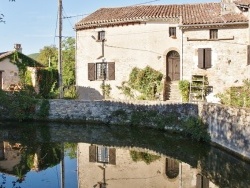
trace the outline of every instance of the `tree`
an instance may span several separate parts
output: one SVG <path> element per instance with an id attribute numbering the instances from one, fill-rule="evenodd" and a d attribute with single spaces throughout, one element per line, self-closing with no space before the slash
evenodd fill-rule
<path id="1" fill-rule="evenodd" d="M 4 14 L 0 14 L 0 24 L 1 22 L 5 23 L 4 19 L 3 21 Z M 16 0 L 10 0 L 8 1 L 14 2 Z"/>
<path id="2" fill-rule="evenodd" d="M 74 85 L 75 81 L 75 39 L 71 37 L 70 37 L 63 40 L 62 45 L 62 52 L 63 70 L 63 74 L 62 72 L 63 78 L 63 85 L 66 86 Z"/>
<path id="3" fill-rule="evenodd" d="M 57 47 L 56 47 L 53 45 L 49 46 L 46 46 L 42 49 L 41 49 L 39 54 L 37 58 L 38 61 L 44 65 L 48 67 L 51 67 L 57 69 L 58 55 L 58 51 Z"/>

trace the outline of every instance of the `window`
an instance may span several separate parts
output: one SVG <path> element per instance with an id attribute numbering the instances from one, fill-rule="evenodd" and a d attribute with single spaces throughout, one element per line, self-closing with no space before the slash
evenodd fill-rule
<path id="1" fill-rule="evenodd" d="M 98 36 L 97 40 L 100 41 L 104 41 L 105 39 L 105 31 L 99 31 L 98 34 Z"/>
<path id="2" fill-rule="evenodd" d="M 96 63 L 96 79 L 99 80 L 106 80 L 107 72 L 107 63 Z"/>
<path id="3" fill-rule="evenodd" d="M 218 39 L 218 29 L 210 29 L 210 39 Z"/>
<path id="4" fill-rule="evenodd" d="M 210 68 L 212 67 L 211 62 L 211 48 L 199 48 L 198 51 L 198 68 L 205 69 Z"/>
<path id="5" fill-rule="evenodd" d="M 89 147 L 89 162 L 107 163 L 109 164 L 116 165 L 116 149 L 114 148 L 109 148 L 104 146 L 100 146 L 92 145 L 90 146 Z"/>
<path id="6" fill-rule="evenodd" d="M 169 37 L 171 37 L 175 38 L 176 36 L 176 27 L 169 27 Z"/>
<path id="7" fill-rule="evenodd" d="M 98 63 L 89 63 L 88 66 L 88 80 L 92 80 L 90 81 L 97 80 L 115 80 L 115 63 L 113 62 L 102 62 Z"/>
<path id="8" fill-rule="evenodd" d="M 98 146 L 97 149 L 98 149 L 97 153 L 98 153 L 97 161 L 99 162 L 108 163 L 109 161 L 109 149 L 106 147 Z"/>

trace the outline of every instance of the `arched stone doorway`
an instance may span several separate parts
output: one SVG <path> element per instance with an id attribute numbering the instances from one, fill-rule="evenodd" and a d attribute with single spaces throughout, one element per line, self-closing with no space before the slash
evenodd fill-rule
<path id="1" fill-rule="evenodd" d="M 167 81 L 176 81 L 180 80 L 180 56 L 178 52 L 176 51 L 172 51 L 168 52 L 166 59 L 166 75 Z"/>

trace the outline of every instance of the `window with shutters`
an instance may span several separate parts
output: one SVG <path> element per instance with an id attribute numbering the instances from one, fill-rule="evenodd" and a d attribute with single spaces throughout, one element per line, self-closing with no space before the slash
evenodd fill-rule
<path id="1" fill-rule="evenodd" d="M 115 63 L 113 62 L 102 62 L 98 63 L 89 63 L 88 66 L 88 80 L 92 80 L 90 81 L 97 80 L 115 80 Z"/>
<path id="2" fill-rule="evenodd" d="M 214 40 L 217 39 L 218 39 L 218 29 L 210 29 L 210 39 Z"/>
<path id="3" fill-rule="evenodd" d="M 211 55 L 212 55 L 211 52 L 212 51 L 211 48 L 199 48 L 198 51 L 198 68 L 203 69 L 207 69 L 212 67 L 211 60 L 212 60 Z"/>
<path id="4" fill-rule="evenodd" d="M 169 27 L 169 37 L 176 38 L 176 27 Z"/>
<path id="5" fill-rule="evenodd" d="M 105 39 L 105 31 L 99 31 L 98 34 L 97 41 L 104 41 Z"/>
<path id="6" fill-rule="evenodd" d="M 209 188 L 209 179 L 208 179 L 202 175 L 201 174 L 197 174 L 196 184 L 196 188 Z"/>
<path id="7" fill-rule="evenodd" d="M 89 147 L 89 162 L 107 163 L 109 164 L 116 165 L 116 149 L 114 148 L 109 148 L 104 146 L 100 146 L 92 145 L 90 146 Z"/>

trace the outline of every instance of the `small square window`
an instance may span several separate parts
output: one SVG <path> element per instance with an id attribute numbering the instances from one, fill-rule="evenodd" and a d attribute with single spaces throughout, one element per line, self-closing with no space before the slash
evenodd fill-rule
<path id="1" fill-rule="evenodd" d="M 98 34 L 98 39 L 96 40 L 100 41 L 104 41 L 105 39 L 105 31 L 99 31 Z"/>
<path id="2" fill-rule="evenodd" d="M 218 39 L 218 29 L 210 29 L 210 39 Z"/>
<path id="3" fill-rule="evenodd" d="M 176 38 L 176 27 L 169 27 L 169 37 Z"/>

